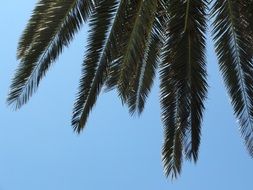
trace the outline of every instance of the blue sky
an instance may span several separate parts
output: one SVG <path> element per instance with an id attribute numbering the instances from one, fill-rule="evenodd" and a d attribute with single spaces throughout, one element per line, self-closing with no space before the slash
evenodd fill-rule
<path id="1" fill-rule="evenodd" d="M 184 162 L 182 176 L 175 181 L 164 178 L 161 160 L 161 150 L 163 135 L 163 129 L 160 119 L 159 96 L 158 81 L 155 85 L 146 105 L 146 109 L 141 117 L 130 117 L 126 108 L 122 106 L 115 92 L 106 93 L 101 96 L 91 114 L 85 130 L 79 135 L 74 134 L 70 125 L 72 108 L 78 84 L 87 35 L 87 26 L 76 36 L 75 40 L 54 65 L 43 80 L 37 93 L 32 97 L 31 101 L 20 110 L 16 112 L 6 105 L 6 98 L 11 79 L 18 63 L 15 58 L 18 40 L 35 4 L 36 0 L 28 0 L 24 1 L 3 1 L 0 8 L 0 22 L 1 26 L 0 35 L 1 40 L 0 63 L 0 190 L 67 190 L 96 189 L 117 190 L 141 189 L 152 190 L 156 189 L 163 190 L 167 189 L 180 190 L 192 189 L 196 190 L 231 189 L 229 190 L 250 189 L 252 185 L 253 169 L 253 161 L 248 154 L 244 146 L 224 88 L 217 66 L 217 61 L 214 54 L 212 44 L 209 40 L 207 54 L 209 91 L 203 125 L 202 139 L 198 164 Z"/>

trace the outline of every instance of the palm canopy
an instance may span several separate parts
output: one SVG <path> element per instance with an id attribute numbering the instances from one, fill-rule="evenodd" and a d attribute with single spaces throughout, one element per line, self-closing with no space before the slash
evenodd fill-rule
<path id="1" fill-rule="evenodd" d="M 180 174 L 183 158 L 197 162 L 201 135 L 201 122 L 203 117 L 204 103 L 207 93 L 207 75 L 205 51 L 206 47 L 205 38 L 208 18 L 212 20 L 212 28 L 213 38 L 221 72 L 223 76 L 235 115 L 239 122 L 241 133 L 249 153 L 253 157 L 253 45 L 252 41 L 253 33 L 253 0 L 217 0 L 210 3 L 206 0 L 56 0 L 40 0 L 37 4 L 19 42 L 17 58 L 21 61 L 13 79 L 7 101 L 19 108 L 28 101 L 31 96 L 36 90 L 43 76 L 62 51 L 71 41 L 74 35 L 87 20 L 89 21 L 89 32 L 88 43 L 82 67 L 82 73 L 76 100 L 74 105 L 72 123 L 73 129 L 79 133 L 84 129 L 89 114 L 96 102 L 97 97 L 102 89 L 108 90 L 116 89 L 123 103 L 127 105 L 131 114 L 142 113 L 156 73 L 159 73 L 160 85 L 160 91 L 161 117 L 164 124 L 164 144 L 162 152 L 165 174 L 174 178 Z"/>

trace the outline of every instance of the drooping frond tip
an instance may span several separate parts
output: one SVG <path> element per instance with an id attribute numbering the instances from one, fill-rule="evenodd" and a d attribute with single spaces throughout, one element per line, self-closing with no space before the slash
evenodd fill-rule
<path id="1" fill-rule="evenodd" d="M 116 8 L 117 0 L 101 0 L 97 5 L 90 19 L 90 33 L 85 60 L 84 59 L 83 65 L 82 76 L 80 80 L 79 92 L 78 92 L 76 101 L 74 107 L 72 121 L 72 125 L 75 131 L 79 132 L 83 129 L 85 125 L 90 112 L 94 105 L 98 96 L 103 85 L 105 80 L 105 76 L 108 65 L 108 61 L 109 55 L 107 49 L 110 44 L 109 42 L 107 46 L 104 46 L 108 40 L 106 35 L 111 25 L 111 21 L 114 15 Z"/>
<path id="2" fill-rule="evenodd" d="M 20 59 L 20 63 L 12 82 L 7 100 L 8 104 L 14 104 L 18 108 L 19 108 L 28 101 L 31 96 L 36 90 L 41 80 L 51 65 L 57 58 L 62 51 L 64 47 L 68 45 L 73 38 L 74 34 L 79 30 L 84 21 L 86 21 L 90 14 L 94 6 L 92 1 L 80 1 L 76 0 L 60 1 L 41 0 L 35 9 L 31 19 L 27 26 L 19 43 L 18 56 Z"/>
<path id="3" fill-rule="evenodd" d="M 253 18 L 249 14 L 245 15 L 246 10 L 242 8 L 248 5 L 249 1 L 241 1 L 225 0 L 223 1 L 216 1 L 212 8 L 212 14 L 214 18 L 213 25 L 213 36 L 215 43 L 215 47 L 219 62 L 220 70 L 222 74 L 229 94 L 231 98 L 231 102 L 236 116 L 239 120 L 240 129 L 249 153 L 253 156 L 253 80 L 253 47 L 251 42 L 253 36 L 249 35 L 253 30 L 250 31 L 249 25 Z"/>
<path id="4" fill-rule="evenodd" d="M 207 5 L 206 1 L 193 0 L 183 1 L 176 1 L 172 1 L 167 9 L 170 16 L 167 33 L 167 40 L 164 48 L 163 61 L 161 64 L 160 78 L 161 82 L 161 100 L 162 114 L 165 130 L 165 140 L 163 148 L 163 159 L 165 170 L 165 174 L 176 178 L 181 171 L 181 165 L 183 154 L 188 159 L 197 160 L 201 133 L 201 124 L 204 107 L 204 101 L 207 93 L 206 72 L 205 47 L 206 17 L 206 13 Z"/>

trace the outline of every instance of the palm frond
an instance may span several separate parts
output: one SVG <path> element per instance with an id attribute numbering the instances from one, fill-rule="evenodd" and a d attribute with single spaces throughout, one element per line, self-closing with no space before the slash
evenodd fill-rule
<path id="1" fill-rule="evenodd" d="M 154 1 L 141 1 L 140 8 L 138 12 L 138 16 L 133 24 L 133 29 L 129 38 L 127 46 L 122 58 L 122 65 L 120 69 L 120 74 L 118 82 L 118 87 L 119 95 L 125 103 L 127 101 L 132 90 L 133 85 L 134 81 L 138 80 L 140 72 L 137 71 L 142 68 L 141 66 L 142 60 L 145 54 L 145 48 L 146 50 L 148 40 L 150 35 L 154 20 L 157 9 L 157 1 L 153 0 Z M 130 111 L 135 109 L 135 106 L 130 104 Z"/>
<path id="2" fill-rule="evenodd" d="M 159 11 L 163 11 L 165 10 L 161 9 L 161 5 L 158 5 L 158 9 L 156 13 L 156 16 L 151 33 L 148 40 L 147 39 L 148 44 L 145 50 L 144 56 L 141 64 L 139 64 L 136 77 L 133 76 L 128 78 L 133 79 L 133 85 L 132 89 L 130 86 L 131 92 L 130 90 L 128 101 L 128 105 L 132 114 L 138 110 L 138 114 L 141 114 L 144 108 L 146 100 L 151 89 L 156 72 L 158 63 L 159 63 L 160 59 L 159 59 L 164 40 L 165 28 L 166 21 L 165 23 L 165 21 L 160 14 Z"/>
<path id="3" fill-rule="evenodd" d="M 51 5 L 54 4 L 55 1 L 51 0 L 40 0 L 36 5 L 35 10 L 34 8 L 33 13 L 19 41 L 18 47 L 17 50 L 17 58 L 19 59 L 23 57 L 30 48 L 29 48 L 34 38 L 35 33 L 40 29 L 40 24 L 41 24 L 43 19 L 47 14 L 47 12 Z"/>
<path id="4" fill-rule="evenodd" d="M 249 39 L 248 43 L 250 43 L 250 47 L 252 50 L 253 52 L 253 10 L 253 1 L 251 0 L 247 1 L 240 2 L 238 9 L 240 18 L 243 23 L 241 23 L 243 27 L 244 28 L 241 28 L 242 31 L 244 36 L 247 36 L 248 41 Z"/>
<path id="5" fill-rule="evenodd" d="M 186 153 L 186 158 L 197 160 L 200 138 L 201 124 L 204 107 L 203 103 L 205 99 L 207 91 L 205 55 L 205 44 L 206 16 L 207 2 L 204 0 L 201 1 L 197 0 L 179 1 L 175 0 L 170 2 L 170 6 L 168 8 L 169 19 L 168 30 L 168 39 L 164 51 L 164 57 L 161 66 L 160 79 L 161 77 L 161 96 L 162 116 L 165 128 L 165 140 L 163 151 L 163 160 L 167 175 L 176 176 L 181 171 L 178 163 L 182 158 L 175 158 L 177 150 L 173 150 L 176 148 L 174 140 L 178 139 L 182 140 L 181 144 L 187 139 L 187 144 L 183 147 Z M 173 138 L 173 133 L 167 133 L 166 131 L 176 131 Z M 182 134 L 182 138 L 178 138 L 176 134 Z"/>
<path id="6" fill-rule="evenodd" d="M 48 69 L 51 65 L 56 59 L 62 51 L 64 46 L 67 46 L 72 39 L 77 30 L 80 28 L 83 23 L 89 16 L 91 12 L 94 5 L 92 1 L 64 0 L 66 1 L 58 1 L 51 5 L 47 12 L 47 14 L 41 22 L 35 35 L 31 45 L 30 44 L 29 51 L 22 58 L 11 85 L 11 89 L 7 100 L 9 104 L 15 104 L 16 108 L 20 108 L 24 104 L 27 102 L 30 97 L 38 87 L 40 81 L 45 74 Z"/>
<path id="7" fill-rule="evenodd" d="M 106 78 L 105 76 L 108 64 L 109 54 L 107 51 L 111 43 L 106 41 L 107 37 L 107 33 L 110 27 L 111 21 L 114 15 L 117 5 L 118 0 L 101 0 L 96 7 L 95 10 L 90 19 L 90 34 L 88 42 L 88 47 L 83 65 L 82 76 L 80 80 L 79 92 L 78 92 L 76 101 L 74 107 L 72 121 L 72 125 L 75 131 L 79 133 L 81 132 L 85 125 L 89 114 L 96 101 L 98 95 L 101 89 Z"/>
<path id="8" fill-rule="evenodd" d="M 183 159 L 182 160 L 183 143 L 182 145 L 183 140 L 183 136 L 182 132 L 179 127 L 167 128 L 167 130 L 165 132 L 167 137 L 171 137 L 165 141 L 162 152 L 163 152 L 163 158 L 165 175 L 168 177 L 170 174 L 172 179 L 177 178 L 181 171 Z M 178 121 L 174 124 L 177 125 Z M 166 148 L 169 147 L 171 148 Z"/>
<path id="9" fill-rule="evenodd" d="M 141 8 L 143 1 L 139 0 L 122 0 L 120 3 L 118 10 L 118 19 L 115 19 L 115 25 L 119 26 L 115 28 L 115 32 L 113 45 L 113 49 L 110 51 L 113 52 L 113 60 L 110 64 L 110 66 L 108 72 L 108 78 L 106 82 L 106 91 L 108 91 L 115 88 L 116 87 L 119 80 L 121 67 L 124 57 L 126 51 L 134 28 L 136 20 L 137 20 L 140 14 Z"/>
<path id="10" fill-rule="evenodd" d="M 139 114 L 143 111 L 145 104 L 145 102 L 147 98 L 153 84 L 153 81 L 155 77 L 157 67 L 159 60 L 159 55 L 161 48 L 162 43 L 158 36 L 156 36 L 152 34 L 150 43 L 148 49 L 147 54 L 144 60 L 141 70 L 139 81 L 138 80 L 135 82 L 139 82 L 137 91 L 135 89 L 136 95 L 133 96 L 137 97 L 133 99 L 131 94 L 130 98 L 130 102 L 134 100 L 134 103 L 131 105 L 135 105 L 135 110 L 138 110 Z"/>
<path id="11" fill-rule="evenodd" d="M 189 120 L 188 120 L 190 128 L 186 128 L 190 133 L 189 141 L 185 148 L 186 158 L 192 159 L 196 162 L 198 158 L 198 154 L 200 142 L 201 128 L 201 124 L 203 116 L 204 106 L 204 101 L 206 97 L 207 91 L 207 84 L 206 80 L 207 76 L 206 67 L 205 46 L 206 46 L 205 40 L 206 24 L 207 19 L 206 18 L 207 13 L 206 13 L 208 1 L 204 0 L 202 1 L 193 1 L 192 8 L 189 12 L 192 18 L 191 17 L 189 21 L 188 32 L 188 55 L 190 60 L 189 65 L 188 77 L 189 81 L 188 88 L 189 92 L 190 110 Z M 186 131 L 185 135 L 184 140 L 188 138 Z"/>
<path id="12" fill-rule="evenodd" d="M 247 1 L 224 0 L 224 1 L 216 1 L 212 8 L 212 13 L 214 17 L 213 28 L 214 26 L 213 32 L 215 43 L 216 52 L 218 56 L 220 70 L 222 74 L 229 94 L 231 98 L 231 102 L 233 106 L 235 115 L 239 119 L 240 129 L 249 153 L 253 156 L 253 84 L 253 74 L 252 51 L 252 44 L 250 42 L 249 36 L 244 34 L 245 30 L 243 30 L 249 21 L 249 17 L 244 17 L 240 16 L 240 5 L 249 2 Z"/>
<path id="13" fill-rule="evenodd" d="M 155 69 L 157 64 L 157 55 L 161 46 L 160 42 L 161 38 L 157 37 L 156 41 L 154 42 L 155 34 L 152 30 L 154 24 L 158 6 L 158 1 L 154 0 L 155 1 L 145 1 L 142 8 L 142 11 L 139 17 L 140 21 L 135 22 L 140 22 L 136 27 L 133 32 L 130 40 L 129 41 L 129 48 L 123 58 L 122 68 L 119 80 L 120 87 L 122 87 L 119 94 L 127 94 L 127 102 L 129 110 L 132 114 L 139 109 L 139 106 L 144 108 L 144 102 L 149 90 L 150 90 L 155 73 Z M 124 88 L 121 84 L 128 84 Z M 148 79 L 144 84 L 144 79 Z M 123 87 L 125 92 L 122 92 Z"/>
<path id="14" fill-rule="evenodd" d="M 161 95 L 162 115 L 162 119 L 165 127 L 164 134 L 165 138 L 164 143 L 162 150 L 162 158 L 164 165 L 164 172 L 167 177 L 170 176 L 173 178 L 175 178 L 180 174 L 182 165 L 182 141 L 178 142 L 178 141 L 183 139 L 177 139 L 177 134 L 181 134 L 181 131 L 177 115 L 177 96 L 178 96 L 175 82 L 172 77 L 173 73 L 172 70 L 170 73 L 171 67 L 166 65 L 160 72 L 161 82 Z M 177 141 L 177 146 L 176 144 Z"/>

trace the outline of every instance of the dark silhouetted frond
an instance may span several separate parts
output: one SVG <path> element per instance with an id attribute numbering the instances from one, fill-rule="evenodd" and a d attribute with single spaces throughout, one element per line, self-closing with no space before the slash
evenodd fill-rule
<path id="1" fill-rule="evenodd" d="M 11 89 L 7 100 L 9 104 L 15 103 L 16 108 L 20 108 L 24 104 L 25 104 L 33 93 L 37 88 L 40 81 L 53 61 L 55 61 L 58 56 L 62 51 L 64 47 L 68 45 L 73 38 L 75 33 L 89 16 L 93 6 L 93 1 L 65 0 L 67 1 L 58 1 L 52 4 L 48 10 L 46 16 L 43 17 L 43 22 L 38 26 L 38 30 L 34 34 L 34 38 L 28 52 L 22 57 L 21 61 L 11 85 Z"/>
<path id="2" fill-rule="evenodd" d="M 161 16 L 159 11 L 164 11 L 164 8 L 159 4 L 158 4 L 155 21 L 154 20 L 153 28 L 148 40 L 147 39 L 148 44 L 145 50 L 143 59 L 137 70 L 138 74 L 134 77 L 133 77 L 128 80 L 133 80 L 133 86 L 130 91 L 128 100 L 128 104 L 130 109 L 130 113 L 138 112 L 138 114 L 141 114 L 144 108 L 146 100 L 151 89 L 157 68 L 158 62 L 161 60 L 159 59 L 163 45 L 166 27 L 165 26 L 166 23 L 164 18 Z"/>
<path id="3" fill-rule="evenodd" d="M 231 98 L 231 102 L 233 106 L 235 115 L 239 120 L 240 127 L 243 138 L 251 156 L 253 156 L 253 82 L 253 73 L 252 50 L 252 45 L 250 41 L 249 35 L 245 35 L 245 28 L 249 21 L 249 17 L 240 16 L 240 3 L 247 3 L 248 1 L 223 0 L 225 1 L 216 1 L 212 9 L 212 13 L 214 17 L 213 28 L 214 26 L 213 33 L 215 42 L 215 46 L 218 57 L 220 70 L 222 74 L 229 94 Z"/>
<path id="4" fill-rule="evenodd" d="M 52 0 L 40 0 L 37 4 L 34 10 L 33 9 L 33 14 L 30 19 L 21 37 L 18 45 L 17 56 L 18 59 L 22 58 L 25 54 L 25 53 L 29 51 L 31 45 L 34 38 L 34 36 L 40 29 L 40 24 L 43 23 L 44 16 L 45 18 L 48 10 L 52 4 L 56 1 Z"/>
<path id="5" fill-rule="evenodd" d="M 151 89 L 155 75 L 157 67 L 159 60 L 160 51 L 162 47 L 162 43 L 161 39 L 157 36 L 153 34 L 152 34 L 146 56 L 143 63 L 141 70 L 141 74 L 140 75 L 138 88 L 136 92 L 136 96 L 137 96 L 135 100 L 136 101 L 135 105 L 135 109 L 138 110 L 139 114 L 143 111 L 145 104 L 145 102 Z"/>
<path id="6" fill-rule="evenodd" d="M 140 7 L 138 11 L 138 16 L 135 20 L 133 24 L 133 29 L 129 38 L 127 46 L 122 58 L 122 65 L 120 69 L 120 74 L 118 82 L 118 89 L 120 98 L 125 102 L 127 101 L 131 93 L 133 87 L 134 82 L 139 79 L 138 75 L 140 74 L 139 70 L 143 67 L 141 67 L 142 60 L 144 57 L 147 44 L 152 28 L 157 8 L 157 0 L 151 1 L 141 1 Z M 130 103 L 130 111 L 133 111 L 136 107 Z"/>
<path id="7" fill-rule="evenodd" d="M 177 163 L 181 161 L 181 157 L 176 157 L 177 155 L 181 156 L 181 154 L 174 154 L 179 150 L 173 150 L 178 146 L 180 147 L 180 151 L 185 150 L 186 158 L 197 160 L 198 151 L 200 140 L 200 131 L 202 118 L 204 107 L 203 103 L 205 99 L 207 90 L 206 75 L 205 50 L 206 13 L 207 2 L 203 0 L 201 1 L 197 0 L 179 1 L 173 0 L 168 8 L 169 19 L 168 30 L 168 39 L 164 51 L 163 61 L 161 65 L 161 70 L 160 74 L 161 82 L 161 96 L 162 116 L 165 128 L 165 141 L 163 149 L 163 159 L 165 167 L 165 171 L 166 175 L 177 176 L 180 172 L 181 164 Z M 179 138 L 184 146 L 183 148 L 175 143 Z M 174 131 L 174 137 L 170 131 Z M 183 143 L 187 140 L 187 144 Z"/>
<path id="8" fill-rule="evenodd" d="M 143 2 L 144 1 L 138 0 L 122 0 L 118 9 L 118 19 L 115 20 L 115 24 L 118 26 L 115 30 L 114 44 L 113 49 L 110 51 L 113 52 L 113 60 L 110 65 L 108 73 L 109 73 L 108 80 L 107 78 L 106 85 L 106 90 L 108 91 L 114 88 L 115 88 L 118 83 L 120 76 L 121 66 L 123 62 L 124 56 L 125 55 L 128 48 L 129 42 L 132 35 L 133 30 L 135 26 L 136 20 L 138 20 Z"/>
<path id="9" fill-rule="evenodd" d="M 90 19 L 90 34 L 88 42 L 87 50 L 85 59 L 83 63 L 83 67 L 82 76 L 80 80 L 79 92 L 77 95 L 77 99 L 74 106 L 72 121 L 72 125 L 75 131 L 80 132 L 84 127 L 87 120 L 89 114 L 91 110 L 94 105 L 105 80 L 105 74 L 107 69 L 108 63 L 108 52 L 104 51 L 109 47 L 103 47 L 107 44 L 110 45 L 110 43 L 106 43 L 107 33 L 110 27 L 112 19 L 116 10 L 117 0 L 101 0 L 95 8 L 95 10 Z"/>
<path id="10" fill-rule="evenodd" d="M 130 113 L 134 114 L 133 113 L 138 110 L 139 104 L 139 99 L 143 105 L 144 103 L 144 93 L 147 92 L 146 89 L 151 87 L 155 71 L 152 72 L 151 70 L 156 68 L 157 63 L 156 60 L 158 52 L 157 48 L 154 50 L 155 47 L 150 48 L 150 46 L 157 46 L 161 45 L 158 40 L 162 40 L 158 37 L 155 45 L 154 42 L 154 38 L 152 34 L 152 31 L 158 6 L 158 2 L 155 0 L 151 1 L 146 1 L 143 3 L 142 10 L 139 17 L 136 21 L 138 23 L 133 30 L 132 36 L 131 36 L 126 54 L 123 58 L 123 62 L 120 76 L 119 80 L 120 96 L 123 95 L 123 101 L 125 96 L 127 99 L 127 105 L 128 103 Z M 148 81 L 143 82 L 143 79 L 146 79 L 149 78 L 150 82 Z M 153 57 L 150 60 L 150 56 L 155 56 Z M 148 77 L 147 74 L 151 74 Z"/>

